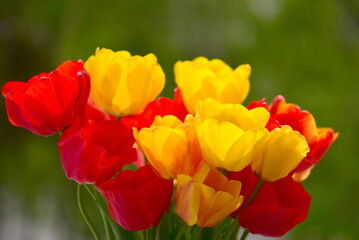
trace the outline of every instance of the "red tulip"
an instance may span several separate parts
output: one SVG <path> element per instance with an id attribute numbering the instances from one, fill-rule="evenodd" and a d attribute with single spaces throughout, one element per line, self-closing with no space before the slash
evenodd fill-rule
<path id="1" fill-rule="evenodd" d="M 239 225 L 247 229 L 254 234 L 260 234 L 266 236 L 279 237 L 283 235 L 305 219 L 307 216 L 310 205 L 311 198 L 300 183 L 294 181 L 291 176 L 289 176 L 274 182 L 264 182 L 260 189 L 251 203 L 245 207 L 239 209 L 240 213 L 238 219 Z M 258 177 L 247 168 L 240 172 L 228 174 L 230 179 L 238 180 L 242 182 L 242 190 L 241 192 L 244 196 L 245 201 L 248 199 L 256 184 Z"/>
<path id="2" fill-rule="evenodd" d="M 89 94 L 90 88 L 90 81 L 88 73 L 83 69 L 83 61 L 69 61 L 65 62 L 52 72 L 48 73 L 42 73 L 29 79 L 28 83 L 15 81 L 6 83 L 2 89 L 2 93 L 6 100 L 6 108 L 9 120 L 13 125 L 25 128 L 34 133 L 39 135 L 48 136 L 57 133 L 65 128 L 75 121 L 76 117 L 83 115 Z"/>
<path id="3" fill-rule="evenodd" d="M 173 187 L 173 182 L 159 177 L 148 164 L 135 172 L 129 171 L 124 171 L 117 174 L 115 179 L 111 179 L 101 184 L 97 185 L 97 188 L 107 201 L 109 204 L 109 211 L 112 218 L 125 229 L 133 231 L 145 230 L 151 227 L 157 226 L 165 210 L 168 212 L 170 205 Z"/>
<path id="4" fill-rule="evenodd" d="M 122 122 L 127 126 L 131 127 L 135 127 L 139 130 L 145 127 L 150 127 L 153 122 L 155 117 L 159 115 L 162 117 L 166 115 L 173 115 L 177 117 L 183 122 L 188 113 L 184 105 L 181 93 L 179 89 L 175 89 L 175 93 L 174 100 L 163 97 L 149 103 L 142 113 L 121 118 L 121 122 Z"/>
<path id="5" fill-rule="evenodd" d="M 103 182 L 111 178 L 126 164 L 136 161 L 136 150 L 132 147 L 135 141 L 132 134 L 132 130 L 126 127 L 118 121 L 100 121 L 98 122 L 90 121 L 78 130 L 69 129 L 65 130 L 58 144 L 63 168 L 68 178 L 73 180 L 80 184 L 87 183 L 91 184 Z"/>

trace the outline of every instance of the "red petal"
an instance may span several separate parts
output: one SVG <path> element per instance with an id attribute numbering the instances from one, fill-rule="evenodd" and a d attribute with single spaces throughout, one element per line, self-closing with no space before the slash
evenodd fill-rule
<path id="1" fill-rule="evenodd" d="M 10 82 L 4 85 L 2 92 L 6 99 L 6 104 L 10 122 L 17 126 L 26 128 L 36 134 L 48 136 L 53 134 L 69 126 L 77 117 L 77 115 L 83 115 L 89 93 L 89 78 L 86 72 L 83 68 L 83 62 L 72 62 L 68 61 L 59 66 L 58 69 L 50 73 L 42 73 L 30 79 L 27 83 L 19 82 Z"/>
<path id="2" fill-rule="evenodd" d="M 137 160 L 136 150 L 132 147 L 135 141 L 132 134 L 132 129 L 128 129 L 124 125 L 117 121 L 106 121 L 96 122 L 88 121 L 90 122 L 78 130 L 71 128 L 65 130 L 58 144 L 63 167 L 68 178 L 74 180 L 80 184 L 87 183 L 99 183 L 107 180 L 114 176 L 124 165 L 133 162 Z"/>
<path id="3" fill-rule="evenodd" d="M 114 180 L 110 180 L 101 184 L 97 185 L 97 188 L 109 203 L 109 210 L 113 219 L 124 228 L 128 230 L 135 231 L 144 230 L 157 225 L 164 211 L 169 209 L 172 193 L 173 186 L 172 181 L 163 179 L 157 176 L 150 166 L 146 165 L 135 172 L 129 171 L 119 172 Z"/>
<path id="4" fill-rule="evenodd" d="M 139 130 L 145 127 L 150 127 L 153 122 L 155 117 L 158 116 L 173 115 L 177 117 L 183 122 L 185 117 L 188 113 L 184 107 L 181 95 L 179 90 L 175 90 L 175 100 L 167 99 L 169 98 L 162 97 L 154 101 L 150 102 L 141 114 L 134 115 L 121 118 L 121 122 L 128 127 L 135 127 Z"/>
<path id="5" fill-rule="evenodd" d="M 246 107 L 250 110 L 254 108 L 261 107 L 263 107 L 269 111 L 269 107 L 267 103 L 265 102 L 265 98 L 262 99 L 258 101 L 253 101 Z"/>
<path id="6" fill-rule="evenodd" d="M 311 198 L 300 183 L 294 182 L 291 176 L 287 177 L 272 183 L 264 183 L 254 199 L 246 208 L 244 208 L 239 217 L 239 224 L 254 234 L 260 234 L 265 236 L 280 237 L 290 230 L 296 225 L 305 220 L 307 216 L 310 204 Z"/>

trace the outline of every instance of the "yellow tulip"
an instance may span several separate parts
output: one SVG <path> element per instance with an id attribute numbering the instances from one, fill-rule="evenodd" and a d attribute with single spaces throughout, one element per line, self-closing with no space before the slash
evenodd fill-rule
<path id="1" fill-rule="evenodd" d="M 249 77 L 251 73 L 251 67 L 247 64 L 241 65 L 234 70 L 221 60 L 217 59 L 209 60 L 204 57 L 199 57 L 191 61 L 179 61 L 174 65 L 175 80 L 178 86 L 181 90 L 185 106 L 190 113 L 194 114 L 196 104 L 198 100 L 203 100 L 207 98 L 212 98 L 222 103 L 242 103 L 248 94 L 249 88 Z"/>
<path id="2" fill-rule="evenodd" d="M 306 140 L 299 132 L 295 131 L 289 126 L 282 126 L 281 128 L 277 128 L 270 132 L 266 140 L 257 150 L 254 158 L 251 164 L 252 170 L 265 181 L 272 182 L 287 176 L 301 161 L 309 151 L 309 147 Z"/>
<path id="3" fill-rule="evenodd" d="M 198 139 L 204 158 L 210 165 L 223 168 L 229 171 L 240 171 L 251 163 L 256 146 L 257 146 L 263 142 L 268 134 L 268 130 L 264 128 L 256 128 L 245 131 L 230 122 L 224 122 L 220 123 L 214 119 L 207 119 L 202 122 L 197 124 L 196 127 Z"/>
<path id="4" fill-rule="evenodd" d="M 146 156 L 151 165 L 155 168 L 162 177 L 168 179 L 173 179 L 177 177 L 177 174 L 186 174 L 192 176 L 198 165 L 203 159 L 202 153 L 201 153 L 194 126 L 191 124 L 183 123 L 175 117 L 171 115 L 168 115 L 162 118 L 158 116 L 153 124 L 150 128 L 142 128 L 138 133 L 138 129 L 134 129 L 134 136 L 137 142 Z"/>
<path id="5" fill-rule="evenodd" d="M 198 101 L 196 108 L 196 117 L 197 117 L 203 120 L 210 118 L 216 119 L 220 122 L 230 122 L 238 126 L 244 130 L 248 130 L 252 128 L 265 127 L 270 117 L 269 111 L 262 107 L 260 107 L 249 110 L 241 104 L 224 104 L 210 98 L 203 100 Z"/>
<path id="6" fill-rule="evenodd" d="M 159 95 L 163 88 L 165 83 L 165 75 L 154 54 L 149 54 L 143 57 L 137 55 L 133 56 L 127 51 L 122 51 L 114 52 L 109 49 L 98 49 L 95 54 L 88 59 L 85 64 L 85 69 L 89 72 L 91 79 L 91 91 L 90 95 L 98 106 L 103 110 L 117 116 L 125 116 L 140 113 L 146 106 L 149 102 L 153 100 Z"/>
<path id="7" fill-rule="evenodd" d="M 179 216 L 190 226 L 196 224 L 202 227 L 209 227 L 217 225 L 220 222 L 239 207 L 243 201 L 243 196 L 240 196 L 241 182 L 234 180 L 229 180 L 217 170 L 211 168 L 202 161 L 193 177 L 183 174 L 179 174 L 177 178 L 176 201 L 176 210 Z"/>

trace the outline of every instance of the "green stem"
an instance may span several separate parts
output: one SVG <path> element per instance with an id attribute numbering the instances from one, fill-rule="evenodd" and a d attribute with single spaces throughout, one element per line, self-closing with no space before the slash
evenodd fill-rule
<path id="1" fill-rule="evenodd" d="M 140 240 L 146 240 L 145 232 L 143 231 L 139 231 L 135 232 L 137 233 Z"/>
<path id="2" fill-rule="evenodd" d="M 262 179 L 259 179 L 258 183 L 256 184 L 255 188 L 246 202 L 242 207 L 241 205 L 241 209 L 240 211 L 235 219 L 234 224 L 232 224 L 232 228 L 229 231 L 228 237 L 227 238 L 228 240 L 231 239 L 233 234 L 237 234 L 235 233 L 238 232 L 239 228 L 237 221 L 239 216 L 245 207 L 249 205 L 253 200 L 264 182 Z M 248 234 L 248 231 L 244 237 L 244 240 Z M 245 232 L 247 231 L 246 229 Z M 243 238 L 243 235 L 242 236 Z"/>
<path id="3" fill-rule="evenodd" d="M 104 225 L 106 236 L 107 240 L 113 240 L 114 238 L 113 233 L 111 227 L 108 222 L 108 218 L 107 220 L 105 213 L 101 210 L 100 211 L 101 215 Z"/>
<path id="4" fill-rule="evenodd" d="M 182 237 L 185 233 L 188 227 L 186 223 L 185 222 L 177 233 L 177 235 L 175 239 L 175 240 L 179 240 L 183 238 Z"/>
<path id="5" fill-rule="evenodd" d="M 259 180 L 255 188 L 245 204 L 242 208 L 243 209 L 251 203 L 255 197 L 261 187 L 264 182 L 264 180 L 260 179 Z"/>
<path id="6" fill-rule="evenodd" d="M 102 203 L 99 203 L 97 198 L 95 195 L 95 188 L 93 188 L 93 192 L 89 185 L 84 185 L 86 189 L 95 202 L 99 210 L 100 211 L 104 226 L 106 235 L 106 238 L 109 240 L 113 240 L 115 237 L 116 239 L 118 238 L 114 236 L 114 232 L 111 225 L 110 226 L 111 220 L 111 218 L 103 208 L 101 204 Z"/>
<path id="7" fill-rule="evenodd" d="M 249 233 L 249 232 L 246 228 L 242 235 L 240 239 L 241 240 L 245 240 L 247 237 Z"/>
<path id="8" fill-rule="evenodd" d="M 262 185 L 264 182 L 265 181 L 261 179 L 260 178 L 258 182 L 255 187 L 255 188 L 250 196 L 243 207 L 242 208 L 237 217 L 238 218 L 242 210 L 251 203 L 254 199 L 256 195 L 260 189 Z M 241 240 L 245 240 L 249 233 L 250 232 L 246 229 L 245 229 L 240 239 Z"/>
<path id="9" fill-rule="evenodd" d="M 77 189 L 77 195 L 78 205 L 81 213 L 84 219 L 91 231 L 93 235 L 96 240 L 100 240 L 101 239 L 100 236 L 90 220 L 86 211 L 84 208 L 81 193 L 81 186 L 82 185 L 78 184 Z"/>

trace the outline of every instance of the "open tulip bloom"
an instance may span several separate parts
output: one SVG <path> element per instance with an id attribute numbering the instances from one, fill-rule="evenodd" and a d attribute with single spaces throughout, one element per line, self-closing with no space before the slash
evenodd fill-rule
<path id="1" fill-rule="evenodd" d="M 63 168 L 67 177 L 78 183 L 77 195 L 80 210 L 95 239 L 237 239 L 240 227 L 244 229 L 241 239 L 245 239 L 249 233 L 275 237 L 280 237 L 307 218 L 311 198 L 300 182 L 305 180 L 339 135 L 332 128 L 317 128 L 314 117 L 308 112 L 278 96 L 269 105 L 264 99 L 252 102 L 247 106 L 242 105 L 249 91 L 250 66 L 245 64 L 233 69 L 221 60 L 199 57 L 191 61 L 178 61 L 174 67 L 176 87 L 173 99 L 158 97 L 165 84 L 165 75 L 155 55 L 133 56 L 127 51 L 114 51 L 107 49 L 98 49 L 84 64 L 81 60 L 65 62 L 52 72 L 40 74 L 31 78 L 26 82 L 7 82 L 2 89 L 9 121 L 15 126 L 23 127 L 35 134 L 47 137 L 60 132 L 58 147 Z M 83 205 L 82 189 L 86 189 L 98 207 L 104 223 L 104 229 L 93 225 Z"/>

